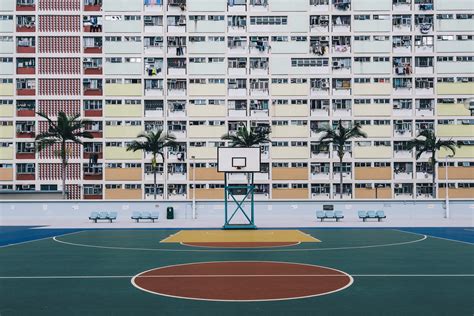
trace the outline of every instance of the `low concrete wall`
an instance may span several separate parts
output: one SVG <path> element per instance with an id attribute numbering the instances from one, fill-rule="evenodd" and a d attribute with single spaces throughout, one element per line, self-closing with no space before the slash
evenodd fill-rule
<path id="1" fill-rule="evenodd" d="M 444 202 L 440 201 L 384 201 L 370 202 L 366 201 L 336 202 L 329 201 L 325 202 L 318 201 L 300 202 L 256 201 L 255 206 L 255 217 L 257 224 L 270 227 L 273 223 L 290 226 L 311 226 L 315 224 L 315 212 L 322 209 L 323 204 L 333 204 L 335 210 L 342 210 L 345 216 L 344 221 L 349 224 L 359 222 L 357 211 L 362 210 L 384 210 L 387 216 L 386 223 L 406 223 L 405 226 L 410 226 L 410 222 L 415 222 L 419 225 L 432 226 L 431 221 L 442 221 L 445 215 Z M 87 223 L 87 219 L 92 211 L 113 211 L 118 212 L 118 221 L 122 223 L 131 223 L 130 215 L 135 211 L 158 211 L 162 222 L 166 217 L 166 208 L 171 205 L 174 209 L 175 219 L 179 220 L 180 227 L 186 227 L 187 223 L 192 217 L 192 202 L 176 202 L 132 201 L 128 202 L 84 201 L 80 202 L 68 201 L 8 201 L 0 204 L 0 225 L 11 225 L 21 223 L 30 224 L 34 222 L 46 224 L 57 222 L 68 223 L 72 225 L 76 223 Z M 217 226 L 224 221 L 224 206 L 222 201 L 209 202 L 197 202 L 197 221 L 203 226 Z M 472 226 L 474 222 L 474 201 L 465 200 L 461 201 L 450 201 L 450 220 L 456 220 L 459 226 Z"/>

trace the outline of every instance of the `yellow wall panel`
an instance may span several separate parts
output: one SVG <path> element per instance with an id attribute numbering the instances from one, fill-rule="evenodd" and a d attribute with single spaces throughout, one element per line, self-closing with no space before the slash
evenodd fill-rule
<path id="1" fill-rule="evenodd" d="M 271 150 L 271 158 L 274 159 L 305 159 L 309 158 L 310 151 L 308 147 L 272 147 Z"/>
<path id="2" fill-rule="evenodd" d="M 309 105 L 273 105 L 271 108 L 271 115 L 277 117 L 306 117 L 310 115 Z"/>
<path id="3" fill-rule="evenodd" d="M 3 160 L 13 160 L 14 156 L 14 147 L 12 146 L 8 146 L 10 147 L 2 147 L 0 151 L 0 159 Z M 0 136 L 2 132 L 1 128 L 0 127 Z"/>
<path id="4" fill-rule="evenodd" d="M 442 137 L 474 137 L 474 125 L 462 125 L 458 124 L 460 125 L 438 125 L 437 128 L 437 136 Z"/>
<path id="5" fill-rule="evenodd" d="M 278 168 L 274 167 L 273 169 L 272 167 L 272 179 L 275 180 L 307 180 L 308 178 L 308 169 L 306 168 Z"/>
<path id="6" fill-rule="evenodd" d="M 227 109 L 225 106 L 219 105 L 188 105 L 187 110 L 187 116 L 190 117 L 215 117 L 220 116 L 224 117 L 227 116 Z"/>
<path id="7" fill-rule="evenodd" d="M 140 160 L 144 154 L 140 151 L 135 152 L 131 151 L 126 151 L 126 148 L 122 147 L 105 147 L 104 152 L 104 158 L 110 160 Z"/>
<path id="8" fill-rule="evenodd" d="M 143 130 L 142 126 L 105 126 L 104 131 L 104 137 L 107 138 L 136 138 L 138 134 L 140 134 Z"/>
<path id="9" fill-rule="evenodd" d="M 441 82 L 436 84 L 437 93 L 441 95 L 472 95 L 474 92 L 474 83 L 472 82 L 461 82 L 447 83 Z"/>
<path id="10" fill-rule="evenodd" d="M 355 167 L 355 179 L 358 180 L 390 180 L 392 177 L 392 172 L 390 167 L 379 167 L 375 168 L 373 167 Z"/>
<path id="11" fill-rule="evenodd" d="M 109 117 L 141 117 L 143 113 L 143 106 L 141 105 L 121 105 L 109 104 L 111 105 L 106 105 L 104 109 L 104 116 Z"/>
<path id="12" fill-rule="evenodd" d="M 115 181 L 122 180 L 138 181 L 142 180 L 142 169 L 140 168 L 105 168 L 105 180 Z"/>
<path id="13" fill-rule="evenodd" d="M 13 96 L 14 94 L 14 87 L 13 83 L 0 83 L 0 96 Z"/>
<path id="14" fill-rule="evenodd" d="M 13 168 L 0 168 L 0 181 L 12 181 L 13 179 Z"/>
<path id="15" fill-rule="evenodd" d="M 272 189 L 272 198 L 275 199 L 288 199 L 292 200 L 295 199 L 308 199 L 308 189 L 303 188 L 301 189 Z"/>
<path id="16" fill-rule="evenodd" d="M 142 199 L 142 190 L 140 189 L 107 189 L 106 187 L 105 192 L 105 199 L 116 200 L 114 199 L 121 200 L 133 200 Z"/>
<path id="17" fill-rule="evenodd" d="M 14 126 L 0 126 L 0 138 L 5 139 L 12 139 L 14 136 Z"/>
<path id="18" fill-rule="evenodd" d="M 142 94 L 142 85 L 140 84 L 105 84 L 104 89 L 104 95 L 107 96 L 141 96 Z"/>
<path id="19" fill-rule="evenodd" d="M 0 105 L 0 117 L 13 117 L 14 113 L 14 109 L 13 105 Z"/>
<path id="20" fill-rule="evenodd" d="M 468 107 L 464 104 L 460 103 L 461 104 L 437 104 L 437 114 L 441 116 L 471 116 L 471 112 Z"/>

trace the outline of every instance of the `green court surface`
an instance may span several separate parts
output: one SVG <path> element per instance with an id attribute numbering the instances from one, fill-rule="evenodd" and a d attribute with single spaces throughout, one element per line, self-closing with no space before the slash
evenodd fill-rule
<path id="1" fill-rule="evenodd" d="M 190 247 L 176 243 L 159 243 L 164 239 L 180 230 L 118 230 L 86 230 L 60 236 L 0 248 L 0 315 L 229 315 L 474 315 L 474 247 L 471 243 L 436 238 L 415 233 L 389 229 L 300 229 L 304 232 L 322 241 L 278 248 L 245 249 L 241 248 L 208 248 Z M 197 262 L 213 262 L 218 261 L 264 261 L 309 264 L 340 270 L 352 276 L 353 282 L 349 287 L 327 295 L 298 299 L 262 302 L 223 302 L 174 298 L 145 292 L 132 285 L 131 280 L 136 274 L 155 268 Z M 197 284 L 204 286 L 200 280 L 196 278 Z"/>

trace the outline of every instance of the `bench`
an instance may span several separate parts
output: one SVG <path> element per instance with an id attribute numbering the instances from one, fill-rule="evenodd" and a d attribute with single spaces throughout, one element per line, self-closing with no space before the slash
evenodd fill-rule
<path id="1" fill-rule="evenodd" d="M 364 222 L 368 219 L 376 219 L 380 222 L 381 220 L 386 218 L 384 211 L 358 211 L 358 217 L 364 221 Z"/>
<path id="2" fill-rule="evenodd" d="M 337 221 L 344 218 L 342 211 L 317 211 L 316 215 L 318 220 L 319 218 L 321 221 L 321 222 L 325 219 L 334 219 Z"/>
<path id="3" fill-rule="evenodd" d="M 137 223 L 141 220 L 150 220 L 153 222 L 159 218 L 157 217 L 159 217 L 157 212 L 149 213 L 151 212 L 133 212 L 131 218 L 132 219 L 136 221 Z"/>
<path id="4" fill-rule="evenodd" d="M 91 212 L 89 219 L 97 223 L 98 220 L 107 220 L 112 223 L 112 221 L 117 219 L 117 212 L 109 212 L 111 213 L 105 212 Z"/>

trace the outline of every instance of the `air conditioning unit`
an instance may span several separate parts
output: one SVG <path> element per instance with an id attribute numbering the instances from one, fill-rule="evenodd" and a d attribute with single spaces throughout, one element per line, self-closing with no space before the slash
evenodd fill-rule
<path id="1" fill-rule="evenodd" d="M 399 188 L 402 186 L 400 184 L 396 184 L 395 183 L 394 188 Z"/>
<path id="2" fill-rule="evenodd" d="M 31 187 L 28 185 L 21 185 L 21 188 L 27 190 Z"/>

